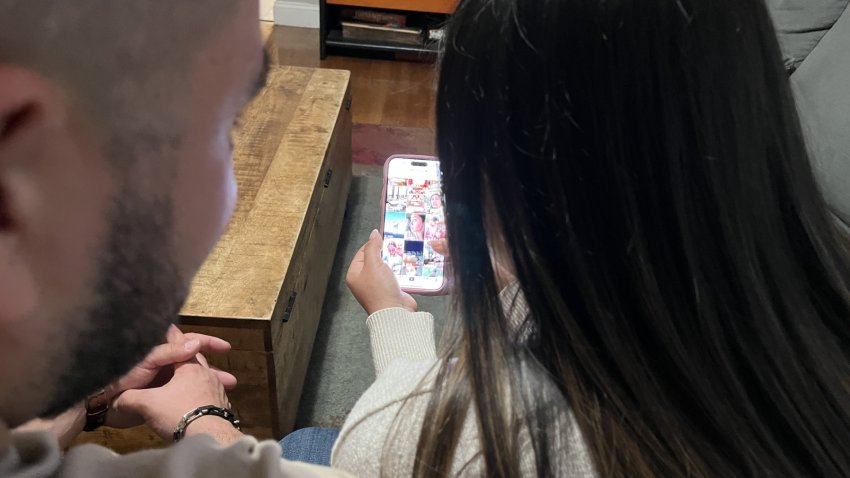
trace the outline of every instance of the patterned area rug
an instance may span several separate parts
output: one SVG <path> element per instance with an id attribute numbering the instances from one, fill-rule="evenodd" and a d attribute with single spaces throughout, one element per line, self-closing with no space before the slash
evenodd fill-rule
<path id="1" fill-rule="evenodd" d="M 296 429 L 310 426 L 329 427 L 340 427 L 356 401 L 375 378 L 366 322 L 366 314 L 350 293 L 344 281 L 344 276 L 351 259 L 359 248 L 367 239 L 371 230 L 379 226 L 382 183 L 382 167 L 387 157 L 396 154 L 434 154 L 434 132 L 430 129 L 393 127 L 358 124 L 353 126 L 352 140 L 353 144 L 354 175 L 339 243 L 334 262 L 297 418 Z M 438 337 L 449 306 L 448 297 L 416 297 L 420 310 L 434 313 Z"/>
<path id="2" fill-rule="evenodd" d="M 354 164 L 367 165 L 375 165 L 382 166 L 388 157 L 395 154 L 435 155 L 435 134 L 433 129 L 427 128 L 414 128 L 364 124 L 354 124 L 352 132 L 352 157 Z"/>

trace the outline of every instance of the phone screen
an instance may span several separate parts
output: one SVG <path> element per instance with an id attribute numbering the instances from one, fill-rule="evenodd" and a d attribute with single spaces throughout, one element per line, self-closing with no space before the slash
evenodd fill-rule
<path id="1" fill-rule="evenodd" d="M 439 162 L 435 159 L 393 158 L 388 165 L 385 203 L 383 259 L 390 267 L 403 289 L 416 291 L 435 292 L 442 288 L 445 280 L 444 274 L 445 258 L 432 249 L 431 242 L 446 239 L 446 232 Z"/>

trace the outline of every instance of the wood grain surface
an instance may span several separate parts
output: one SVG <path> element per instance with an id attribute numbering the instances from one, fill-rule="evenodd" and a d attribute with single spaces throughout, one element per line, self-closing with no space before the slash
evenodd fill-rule
<path id="1" fill-rule="evenodd" d="M 324 174 L 320 188 L 322 194 L 318 204 L 308 210 L 313 213 L 312 226 L 304 236 L 300 249 L 300 270 L 294 277 L 292 289 L 286 283 L 281 292 L 281 298 L 290 296 L 292 290 L 298 293 L 289 321 L 272 320 L 273 354 L 278 404 L 278 419 L 280 434 L 286 434 L 293 428 L 315 338 L 332 268 L 341 229 L 349 192 L 352 172 L 351 135 L 352 127 L 350 111 L 340 114 L 334 129 L 335 133 L 328 148 L 327 171 L 332 171 L 331 175 Z"/>
<path id="2" fill-rule="evenodd" d="M 278 25 L 273 28 L 266 45 L 275 64 L 349 70 L 351 74 L 352 104 L 352 122 L 361 123 L 423 128 L 435 128 L 436 89 L 437 79 L 435 64 L 431 62 L 396 61 L 338 56 L 330 56 L 325 60 L 319 60 L 319 30 Z"/>
<path id="3" fill-rule="evenodd" d="M 271 319 L 283 281 L 292 259 L 296 243 L 303 226 L 327 149 L 348 88 L 349 73 L 345 71 L 288 67 L 272 67 L 267 86 L 244 114 L 242 126 L 235 133 L 235 169 L 239 193 L 236 208 L 229 227 L 195 278 L 190 295 L 181 313 L 188 318 L 187 323 L 204 323 L 199 318 Z"/>

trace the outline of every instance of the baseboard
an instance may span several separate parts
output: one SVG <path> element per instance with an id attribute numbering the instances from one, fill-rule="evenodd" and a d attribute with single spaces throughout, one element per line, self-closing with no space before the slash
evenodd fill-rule
<path id="1" fill-rule="evenodd" d="M 319 28 L 319 8 L 318 4 L 308 4 L 300 2 L 287 0 L 276 0 L 274 6 L 274 19 L 276 24 L 282 25 L 311 28 Z"/>

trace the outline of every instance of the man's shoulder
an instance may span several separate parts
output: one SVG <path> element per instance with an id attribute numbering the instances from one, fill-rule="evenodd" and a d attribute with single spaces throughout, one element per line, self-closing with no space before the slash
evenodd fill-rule
<path id="1" fill-rule="evenodd" d="M 61 455 L 58 442 L 52 433 L 44 431 L 28 431 L 26 432 L 12 432 L 10 439 L 10 447 L 0 459 L 0 476 L 5 477 L 23 478 L 47 476 L 53 476 L 60 465 Z"/>

